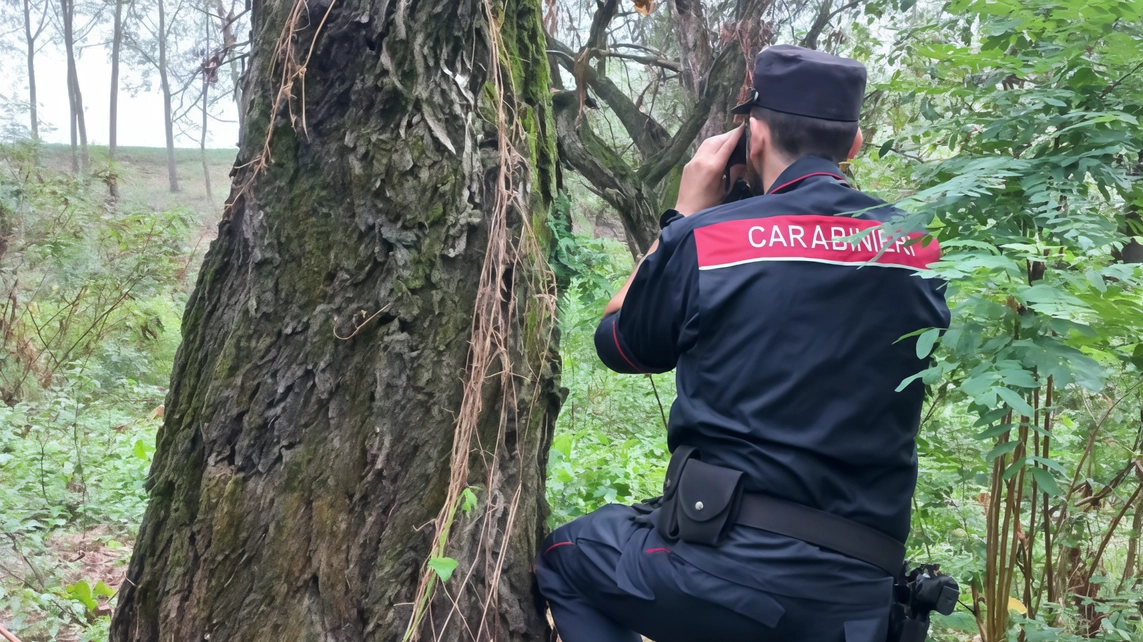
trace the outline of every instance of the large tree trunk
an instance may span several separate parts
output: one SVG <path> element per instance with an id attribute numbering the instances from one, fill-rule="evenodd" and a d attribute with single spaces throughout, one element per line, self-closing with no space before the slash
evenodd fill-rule
<path id="1" fill-rule="evenodd" d="M 173 193 L 178 192 L 179 188 L 175 156 L 171 89 L 169 79 L 167 56 L 167 45 L 168 31 L 165 18 L 165 0 L 158 0 L 158 69 L 160 77 L 160 85 L 163 97 L 164 111 L 164 124 L 169 184 L 169 191 Z"/>
<path id="2" fill-rule="evenodd" d="M 420 640 L 543 640 L 549 633 L 534 601 L 530 567 L 546 513 L 542 487 L 552 426 L 559 405 L 552 319 L 554 296 L 547 267 L 546 212 L 554 188 L 555 150 L 538 0 L 458 0 L 447 2 L 299 1 L 255 6 L 252 61 L 245 84 L 250 107 L 227 210 L 190 300 L 148 485 L 151 497 L 111 627 L 112 641 L 402 641 L 416 611 Z M 460 563 L 441 591 L 427 564 L 431 556 Z"/>

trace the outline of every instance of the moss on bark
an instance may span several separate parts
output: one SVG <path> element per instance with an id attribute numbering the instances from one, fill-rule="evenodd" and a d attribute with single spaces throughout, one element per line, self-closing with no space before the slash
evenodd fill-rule
<path id="1" fill-rule="evenodd" d="M 272 57 L 291 5 L 257 5 L 247 118 L 229 211 L 209 252 L 184 316 L 183 334 L 149 482 L 151 498 L 112 626 L 112 640 L 394 640 L 403 635 L 416 582 L 432 544 L 425 526 L 445 502 L 450 451 L 468 350 L 474 299 L 486 244 L 495 170 L 495 102 L 488 89 L 489 28 L 482 3 L 388 3 L 386 13 L 367 0 L 338 0 L 320 34 L 313 33 L 329 4 L 311 1 L 296 42 L 317 42 L 305 74 L 305 133 L 290 126 L 303 107 L 297 100 L 270 118 L 282 62 Z M 546 511 L 542 490 L 550 432 L 558 407 L 553 319 L 539 300 L 554 295 L 541 277 L 548 241 L 546 217 L 558 170 L 538 0 L 495 0 L 514 113 L 528 165 L 516 179 L 528 206 L 510 216 L 512 241 L 525 250 L 514 279 L 521 308 L 512 320 L 511 364 L 522 383 L 509 398 L 490 386 L 480 426 L 513 446 L 499 451 L 493 487 L 483 489 L 477 514 L 461 517 L 449 548 L 469 582 L 448 585 L 461 613 L 451 618 L 449 598 L 439 597 L 424 625 L 442 640 L 471 640 L 466 623 L 486 621 L 480 640 L 537 640 L 547 635 L 545 622 L 532 604 L 530 564 Z M 506 538 L 495 545 L 505 567 L 495 590 L 480 523 L 498 534 L 509 527 L 497 502 L 520 486 L 525 495 Z M 272 120 L 272 165 L 255 176 L 253 168 Z M 499 433 L 499 410 L 505 403 L 519 419 Z M 471 484 L 484 485 L 488 468 L 474 467 Z M 486 612 L 483 595 L 490 590 L 499 598 Z M 526 220 L 537 238 L 524 239 Z"/>

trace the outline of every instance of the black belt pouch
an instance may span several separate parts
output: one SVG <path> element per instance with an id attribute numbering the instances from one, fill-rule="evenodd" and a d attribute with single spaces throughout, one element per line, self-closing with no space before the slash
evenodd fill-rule
<path id="1" fill-rule="evenodd" d="M 730 469 L 703 462 L 696 448 L 681 445 L 673 454 L 668 468 L 663 497 L 654 519 L 656 527 L 665 539 L 715 546 L 719 545 L 735 522 L 743 490 L 743 473 Z"/>

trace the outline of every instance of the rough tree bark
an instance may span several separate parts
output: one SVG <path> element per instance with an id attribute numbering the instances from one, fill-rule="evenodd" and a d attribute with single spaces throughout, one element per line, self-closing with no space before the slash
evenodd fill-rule
<path id="1" fill-rule="evenodd" d="M 255 5 L 251 66 L 245 79 L 249 108 L 228 207 L 190 298 L 148 486 L 151 497 L 111 626 L 112 641 L 401 641 L 418 609 L 420 640 L 540 641 L 549 635 L 534 600 L 530 567 L 546 513 L 542 490 L 551 430 L 559 404 L 546 214 L 555 186 L 555 147 L 538 0 L 459 0 L 449 3 L 298 0 Z M 443 589 L 421 600 L 429 556 L 450 558 L 460 563 Z"/>

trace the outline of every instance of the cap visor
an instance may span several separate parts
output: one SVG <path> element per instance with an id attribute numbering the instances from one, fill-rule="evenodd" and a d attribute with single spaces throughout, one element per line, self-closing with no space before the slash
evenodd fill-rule
<path id="1" fill-rule="evenodd" d="M 732 114 L 745 114 L 749 113 L 754 106 L 754 101 L 749 101 L 736 106 L 731 111 Z"/>

